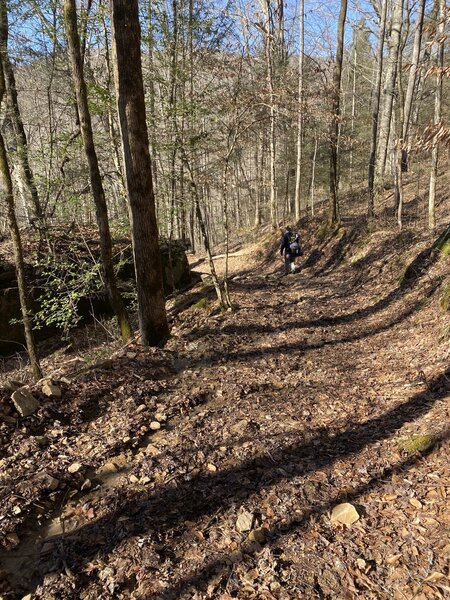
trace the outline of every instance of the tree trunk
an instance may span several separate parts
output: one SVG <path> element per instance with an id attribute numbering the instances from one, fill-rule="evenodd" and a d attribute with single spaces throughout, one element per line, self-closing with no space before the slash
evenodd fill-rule
<path id="1" fill-rule="evenodd" d="M 157 345 L 167 339 L 169 332 L 166 314 L 154 195 L 145 106 L 141 58 L 141 35 L 139 21 L 138 0 L 111 0 L 111 15 L 113 35 L 113 49 L 116 95 L 123 148 L 127 187 L 130 206 L 133 246 L 137 289 L 140 333 L 143 345 Z"/>
<path id="2" fill-rule="evenodd" d="M 318 137 L 316 131 L 315 136 L 315 142 L 313 155 L 312 160 L 311 176 L 310 191 L 310 196 L 311 216 L 314 216 L 315 189 L 315 179 L 316 161 L 318 145 Z"/>
<path id="3" fill-rule="evenodd" d="M 21 173 L 20 178 L 22 179 L 21 186 L 25 194 L 24 202 L 27 208 L 31 204 L 33 215 L 37 222 L 40 232 L 44 225 L 44 216 L 38 192 L 29 160 L 28 151 L 28 143 L 19 105 L 14 72 L 9 58 L 8 47 L 8 33 L 9 35 L 7 4 L 7 0 L 0 0 L 0 49 L 2 56 L 3 67 L 6 90 L 11 108 L 14 132 L 17 145 L 17 157 Z"/>
<path id="4" fill-rule="evenodd" d="M 295 205 L 295 217 L 297 222 L 299 220 L 301 211 L 301 199 L 302 163 L 303 122 L 303 74 L 304 52 L 304 0 L 300 0 L 299 9 L 299 62 L 298 66 L 299 70 L 298 103 L 297 132 L 297 152 L 296 175 L 296 182 L 294 203 Z"/>
<path id="5" fill-rule="evenodd" d="M 96 216 L 100 237 L 100 247 L 105 286 L 109 301 L 116 315 L 122 338 L 126 340 L 130 338 L 132 333 L 127 312 L 117 287 L 112 256 L 112 245 L 106 200 L 94 143 L 92 126 L 88 103 L 87 92 L 84 76 L 80 42 L 77 25 L 76 0 L 64 0 L 64 13 L 65 25 L 78 111 L 84 147 L 89 170 L 89 174 L 96 211 Z"/>
<path id="6" fill-rule="evenodd" d="M 339 135 L 340 101 L 344 39 L 344 33 L 347 10 L 347 0 L 341 0 L 340 12 L 338 23 L 336 59 L 333 75 L 332 106 L 331 113 L 330 138 L 330 191 L 332 203 L 331 222 L 336 222 L 339 218 L 338 189 L 338 149 Z"/>
<path id="7" fill-rule="evenodd" d="M 23 256 L 22 243 L 15 213 L 12 181 L 3 136 L 0 130 L 0 194 L 6 206 L 8 224 L 13 245 L 15 265 L 19 295 L 27 349 L 34 378 L 37 380 L 42 377 L 42 371 L 37 356 L 31 322 L 25 273 L 25 266 Z M 0 54 L 0 105 L 3 100 L 5 92 L 5 80 L 3 66 L 3 62 L 4 54 Z"/>
<path id="8" fill-rule="evenodd" d="M 276 184 L 276 133 L 275 128 L 276 124 L 275 109 L 274 77 L 273 68 L 273 45 L 274 35 L 273 20 L 271 16 L 271 0 L 263 0 L 263 7 L 265 18 L 264 41 L 265 49 L 266 75 L 267 87 L 269 98 L 269 154 L 270 162 L 269 166 L 270 174 L 270 216 L 272 225 L 276 226 L 278 222 L 278 214 Z"/>
<path id="9" fill-rule="evenodd" d="M 382 0 L 380 20 L 379 35 L 377 50 L 377 67 L 375 80 L 375 84 L 373 92 L 372 111 L 372 121 L 368 178 L 368 218 L 371 219 L 374 215 L 374 188 L 375 166 L 377 150 L 378 129 L 381 89 L 383 66 L 383 54 L 386 25 L 387 5 L 387 0 Z"/>
<path id="10" fill-rule="evenodd" d="M 403 112 L 404 116 L 402 132 L 403 143 L 402 164 L 402 168 L 405 173 L 408 169 L 409 134 L 411 118 L 414 90 L 416 89 L 417 75 L 419 65 L 421 45 L 425 6 L 426 0 L 420 0 L 417 16 L 416 27 L 414 41 L 411 67 L 410 68 Z"/>
<path id="11" fill-rule="evenodd" d="M 397 68 L 401 37 L 403 10 L 403 0 L 393 0 L 393 10 L 391 22 L 391 33 L 389 47 L 388 63 L 384 88 L 384 100 L 379 129 L 378 153 L 376 162 L 375 181 L 375 186 L 379 189 L 383 187 L 392 118 L 393 108 L 393 101 L 396 88 Z"/>
<path id="12" fill-rule="evenodd" d="M 446 22 L 446 0 L 439 0 L 439 13 L 437 33 L 438 43 L 437 65 L 438 69 L 436 79 L 435 103 L 434 114 L 434 125 L 436 129 L 441 120 L 442 102 L 443 73 L 444 57 L 445 28 Z M 433 141 L 430 179 L 429 190 L 428 225 L 430 230 L 434 230 L 436 226 L 435 211 L 435 206 L 436 186 L 439 157 L 439 144 L 436 136 Z"/>

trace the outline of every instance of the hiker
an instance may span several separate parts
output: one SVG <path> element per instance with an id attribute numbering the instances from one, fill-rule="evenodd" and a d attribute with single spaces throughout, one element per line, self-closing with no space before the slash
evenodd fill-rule
<path id="1" fill-rule="evenodd" d="M 290 226 L 287 226 L 283 232 L 280 244 L 280 252 L 282 257 L 284 257 L 284 270 L 285 274 L 296 273 L 295 258 L 301 255 L 300 241 L 300 237 L 298 233 L 293 232 Z"/>

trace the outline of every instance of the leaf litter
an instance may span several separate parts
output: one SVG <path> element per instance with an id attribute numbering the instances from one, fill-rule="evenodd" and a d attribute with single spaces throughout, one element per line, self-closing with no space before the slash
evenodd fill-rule
<path id="1" fill-rule="evenodd" d="M 436 293 L 428 292 L 423 280 L 401 293 L 393 255 L 379 264 L 369 260 L 323 269 L 330 257 L 325 252 L 319 264 L 283 279 L 275 262 L 250 269 L 245 254 L 234 268 L 240 274 L 230 285 L 238 310 L 222 314 L 213 308 L 206 311 L 192 306 L 173 314 L 172 337 L 164 349 L 143 349 L 134 343 L 80 376 L 51 381 L 61 390 L 61 399 L 32 389 L 40 407 L 26 419 L 17 416 L 6 392 L 1 394 L 0 523 L 1 549 L 0 597 L 44 599 L 150 598 L 161 599 L 285 599 L 304 598 L 425 599 L 449 597 L 449 574 L 448 445 L 445 424 L 449 422 L 449 347 L 438 341 L 442 318 Z M 422 451 L 406 452 L 404 440 L 431 435 L 433 442 Z M 437 264 L 426 274 L 428 283 L 441 275 Z"/>

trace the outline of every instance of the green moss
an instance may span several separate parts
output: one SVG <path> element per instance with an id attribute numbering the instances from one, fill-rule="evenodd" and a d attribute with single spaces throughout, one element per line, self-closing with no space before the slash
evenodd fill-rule
<path id="1" fill-rule="evenodd" d="M 442 308 L 444 312 L 446 312 L 450 310 L 450 282 L 446 282 L 448 283 L 443 287 L 443 293 L 441 297 L 440 303 Z"/>
<path id="2" fill-rule="evenodd" d="M 413 454 L 417 452 L 423 452 L 433 446 L 437 440 L 437 436 L 434 434 L 415 434 L 408 438 L 401 440 L 399 443 L 400 448 L 408 454 Z"/>
<path id="3" fill-rule="evenodd" d="M 199 300 L 193 305 L 193 308 L 199 310 L 206 310 L 209 304 L 209 299 L 205 297 L 204 297 Z"/>
<path id="4" fill-rule="evenodd" d="M 449 240 L 445 242 L 440 249 L 443 256 L 446 257 L 450 256 L 450 240 Z"/>

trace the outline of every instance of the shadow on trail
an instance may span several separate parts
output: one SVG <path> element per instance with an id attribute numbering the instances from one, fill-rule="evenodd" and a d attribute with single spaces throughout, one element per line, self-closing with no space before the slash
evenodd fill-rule
<path id="1" fill-rule="evenodd" d="M 245 501 L 252 494 L 262 489 L 269 489 L 281 481 L 291 478 L 306 475 L 333 465 L 336 460 L 356 455 L 367 446 L 388 438 L 404 425 L 428 413 L 437 401 L 447 396 L 450 390 L 450 368 L 429 382 L 427 392 L 415 394 L 408 400 L 385 413 L 362 423 L 352 424 L 344 432 L 332 433 L 324 429 L 314 432 L 313 439 L 299 443 L 286 444 L 271 454 L 270 465 L 266 453 L 244 461 L 238 466 L 207 474 L 201 473 L 188 480 L 181 479 L 149 494 L 143 494 L 135 499 L 119 500 L 115 509 L 107 516 L 85 526 L 73 534 L 54 538 L 56 550 L 49 565 L 41 565 L 40 580 L 49 572 L 69 570 L 80 574 L 84 565 L 98 556 L 108 556 L 120 543 L 132 536 L 152 532 L 160 542 L 165 533 L 174 528 L 178 528 L 187 520 L 192 521 Z M 121 527 L 121 516 L 128 516 L 129 527 Z M 300 521 L 293 521 L 290 526 L 299 527 L 307 517 L 303 516 Z M 328 509 L 328 504 L 313 509 L 311 513 Z M 83 585 L 83 577 L 90 577 L 80 575 L 79 585 Z M 289 463 L 289 473 L 282 468 Z M 167 593 L 165 598 L 177 597 Z M 356 493 L 363 493 L 363 488 Z"/>
<path id="2" fill-rule="evenodd" d="M 296 517 L 285 523 L 280 527 L 276 526 L 269 528 L 266 533 L 268 546 L 273 547 L 282 542 L 283 537 L 307 529 L 311 518 L 331 511 L 334 506 L 344 502 L 357 503 L 360 497 L 381 486 L 394 475 L 403 474 L 411 468 L 415 466 L 434 451 L 437 445 L 449 439 L 450 434 L 447 430 L 421 455 L 416 454 L 385 468 L 367 482 L 341 494 L 336 494 L 325 501 L 305 509 L 300 517 Z M 193 574 L 187 576 L 180 582 L 170 588 L 158 593 L 158 600 L 176 600 L 193 588 L 198 591 L 206 587 L 210 579 L 215 576 L 215 592 L 224 591 L 220 589 L 223 580 L 228 578 L 235 562 L 242 562 L 243 558 L 236 560 L 236 554 L 225 554 L 219 558 L 212 561 Z M 296 591 L 307 593 L 311 588 L 311 583 L 305 582 L 302 589 Z M 217 575 L 222 577 L 217 581 Z"/>
<path id="3" fill-rule="evenodd" d="M 309 343 L 305 342 L 297 343 L 289 342 L 268 347 L 257 347 L 253 349 L 232 351 L 226 353 L 226 364 L 230 365 L 233 361 L 243 361 L 282 353 L 295 354 L 295 352 L 307 352 L 319 349 L 325 346 L 334 346 L 359 341 L 386 331 L 405 320 L 422 307 L 423 300 L 432 294 L 440 285 L 441 281 L 435 281 L 428 290 L 426 295 L 401 312 L 392 319 L 388 321 L 351 334 L 330 340 L 322 339 L 316 342 Z M 215 329 L 202 329 L 195 332 L 195 336 L 190 335 L 189 339 L 213 334 L 219 338 L 223 335 L 268 334 L 278 331 L 288 331 L 298 329 L 321 328 L 349 323 L 367 317 L 380 311 L 391 303 L 393 298 L 397 296 L 397 289 L 389 295 L 372 306 L 360 309 L 352 313 L 330 317 L 324 316 L 317 319 L 287 322 L 277 327 L 270 325 L 228 325 L 219 330 Z M 198 361 L 192 360 L 191 367 L 200 366 L 210 366 L 224 360 L 224 355 L 222 349 L 202 356 Z"/>

